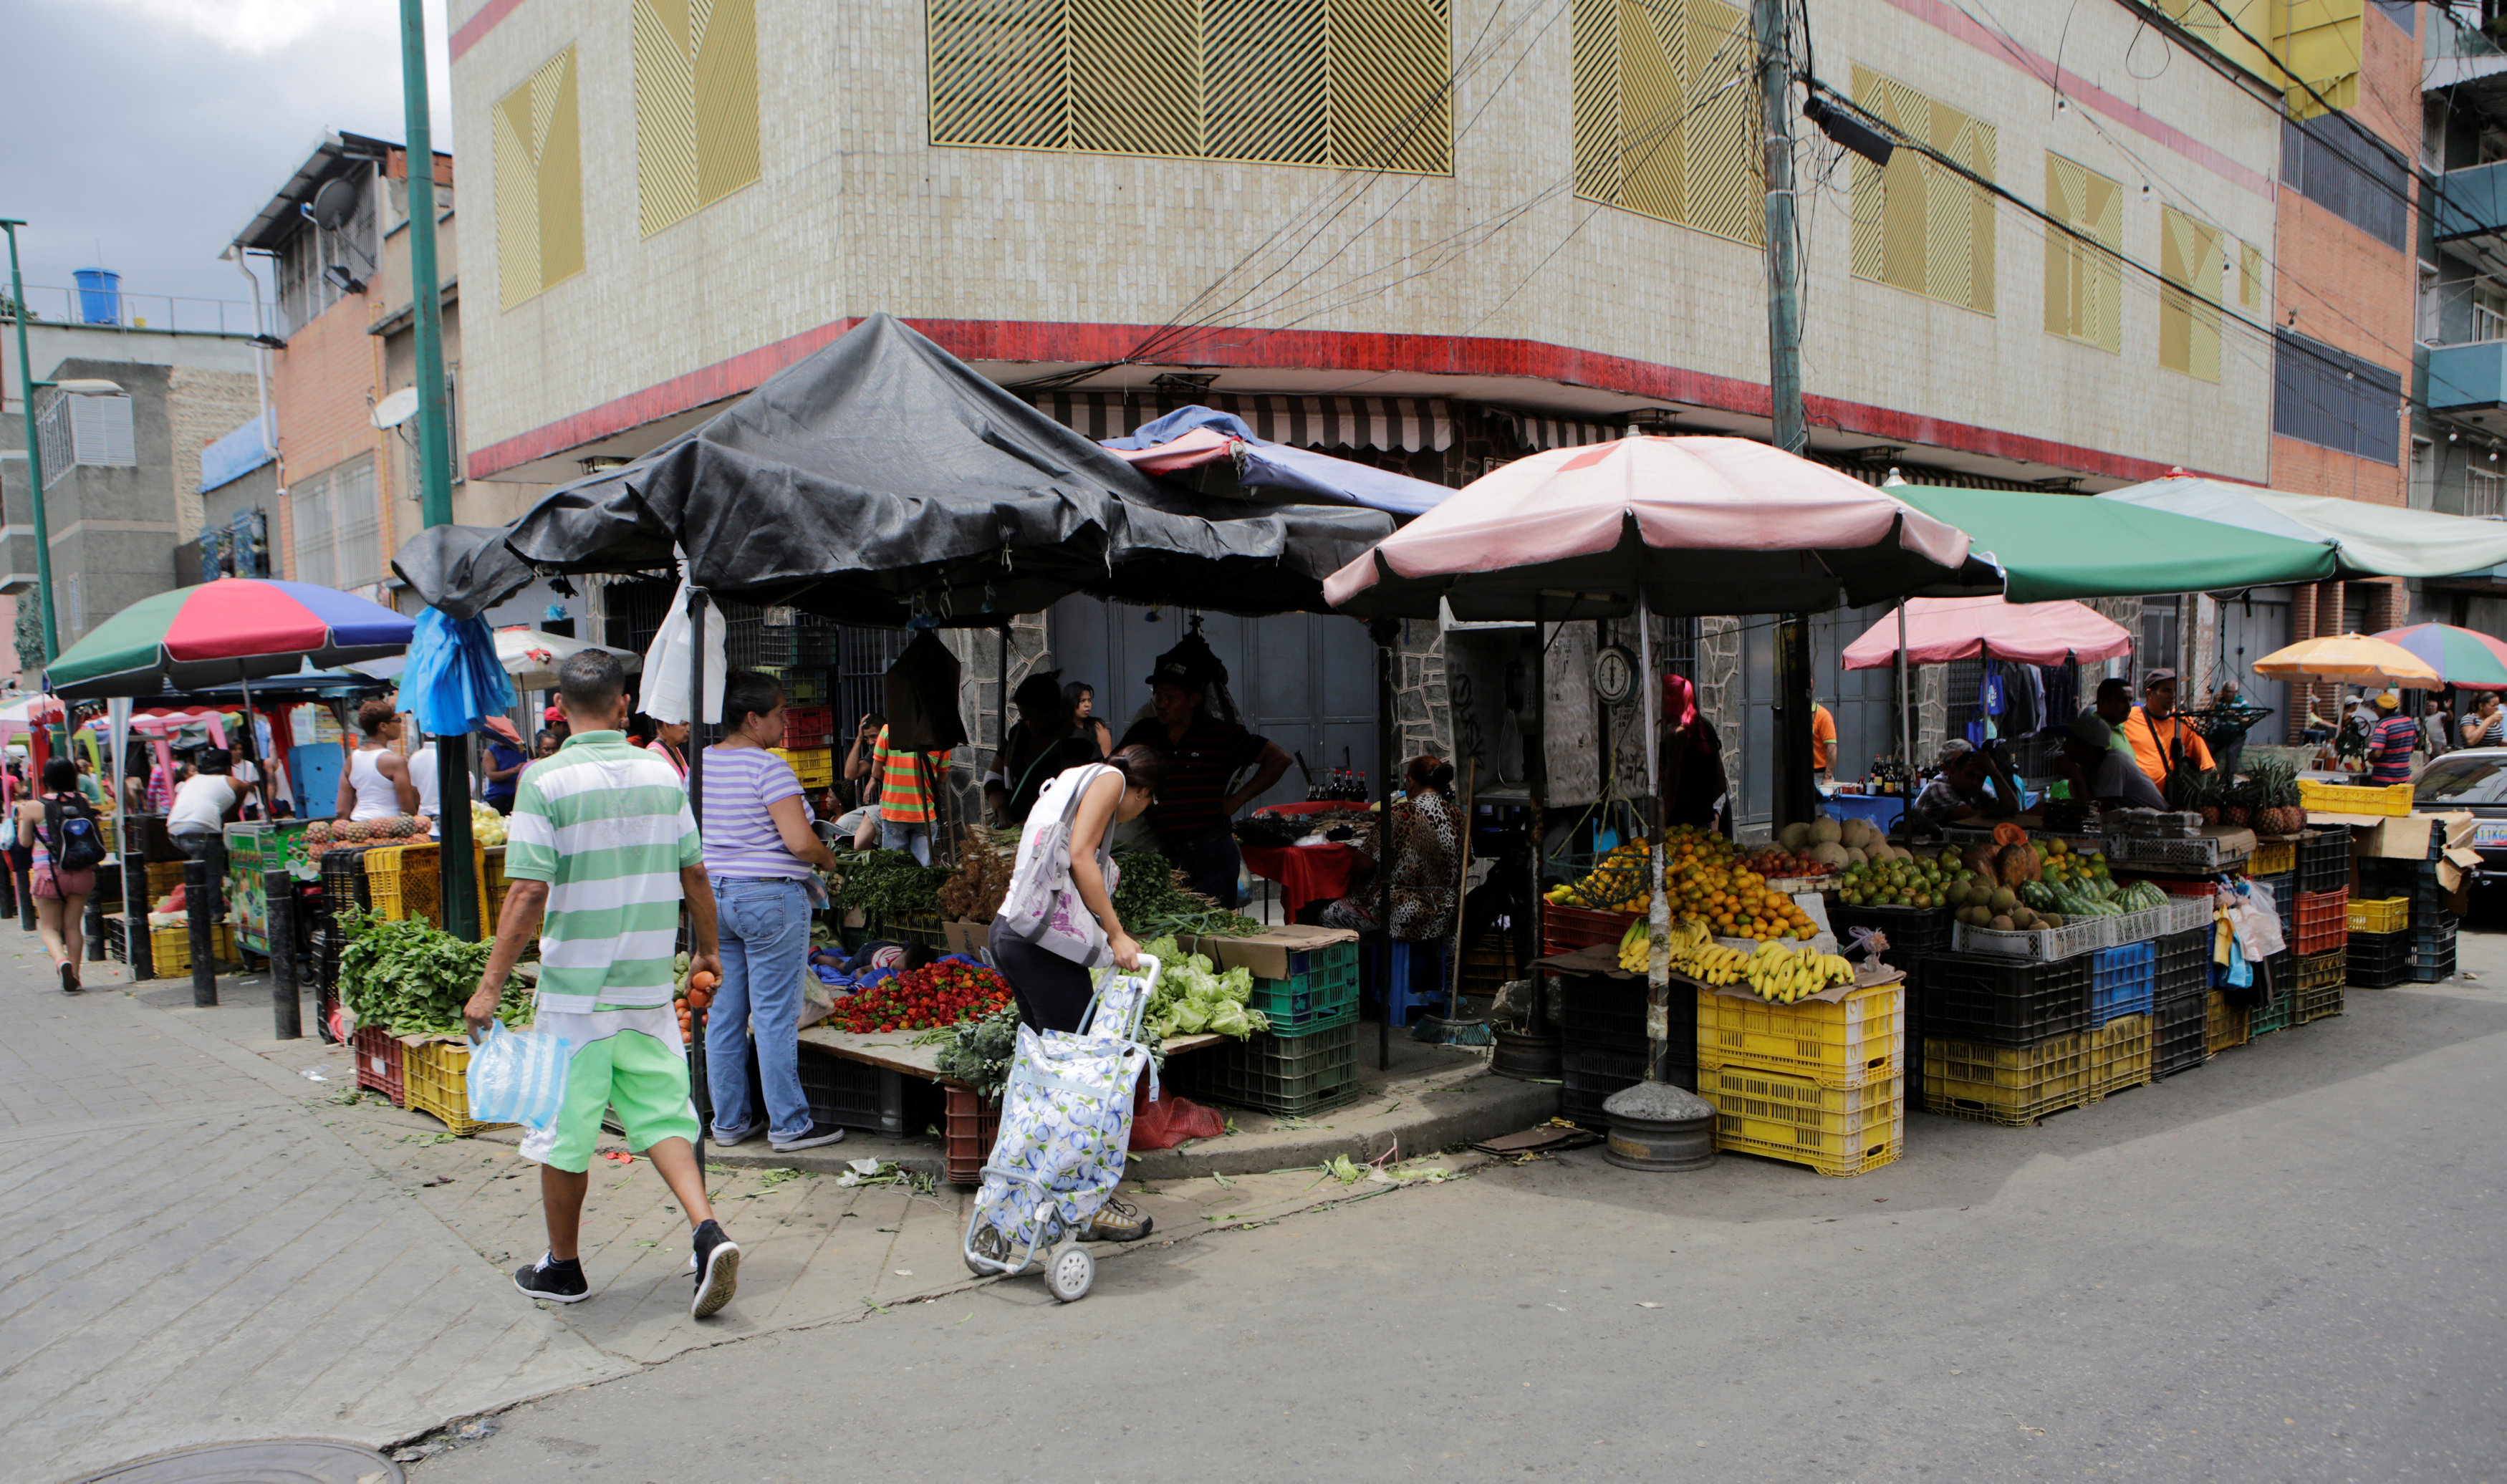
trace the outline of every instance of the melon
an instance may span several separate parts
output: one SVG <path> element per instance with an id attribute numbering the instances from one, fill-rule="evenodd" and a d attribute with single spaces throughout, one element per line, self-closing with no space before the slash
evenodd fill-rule
<path id="1" fill-rule="evenodd" d="M 1842 869 L 1851 862 L 1845 850 L 1832 839 L 1818 843 L 1811 847 L 1807 853 L 1811 859 L 1834 868 Z"/>
<path id="2" fill-rule="evenodd" d="M 1821 816 L 1810 823 L 1810 838 L 1815 844 L 1830 845 L 1840 843 L 1843 828 L 1833 818 Z"/>
<path id="3" fill-rule="evenodd" d="M 1865 850 L 1857 846 L 1847 844 L 1843 849 L 1849 864 L 1854 865 L 1862 864 L 1871 858 Z"/>
<path id="4" fill-rule="evenodd" d="M 1788 852 L 1799 853 L 1812 843 L 1811 834 L 1812 826 L 1806 821 L 1797 821 L 1783 827 L 1777 834 L 1777 840 L 1780 847 Z"/>

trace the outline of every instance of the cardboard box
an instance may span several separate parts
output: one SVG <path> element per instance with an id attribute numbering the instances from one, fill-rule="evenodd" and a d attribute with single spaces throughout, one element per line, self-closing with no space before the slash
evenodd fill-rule
<path id="1" fill-rule="evenodd" d="M 944 923 L 943 927 L 948 952 L 973 957 L 983 957 L 988 951 L 989 923 L 963 920 L 952 920 Z"/>
<path id="2" fill-rule="evenodd" d="M 2480 855 L 2470 846 L 2476 819 L 2469 812 L 2447 812 L 2379 819 L 2370 827 L 2355 828 L 2352 843 L 2353 861 L 2374 858 L 2436 862 L 2440 888 L 2452 894 L 2463 885 L 2465 872 L 2480 867 Z"/>
<path id="3" fill-rule="evenodd" d="M 1257 978 L 1286 979 L 1298 972 L 1297 957 L 1319 948 L 1360 940 L 1355 930 L 1290 924 L 1274 927 L 1248 937 L 1196 936 L 1185 945 L 1188 951 L 1207 955 L 1223 969 L 1242 965 Z"/>

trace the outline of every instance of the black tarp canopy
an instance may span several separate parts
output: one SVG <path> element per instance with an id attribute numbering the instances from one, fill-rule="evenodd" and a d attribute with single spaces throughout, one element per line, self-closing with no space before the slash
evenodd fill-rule
<path id="1" fill-rule="evenodd" d="M 557 488 L 508 528 L 438 527 L 412 539 L 395 558 L 395 570 L 431 604 L 456 618 L 475 616 L 541 574 L 669 570 L 683 551 L 691 583 L 719 597 L 797 607 L 841 621 L 895 627 L 921 609 L 944 625 L 992 627 L 1072 593 L 1252 615 L 1324 608 L 1320 581 L 1393 531 L 1391 517 L 1361 507 L 1206 496 L 1147 475 L 1013 396 L 907 326 L 882 313 L 777 376 L 707 422 L 628 464 Z"/>

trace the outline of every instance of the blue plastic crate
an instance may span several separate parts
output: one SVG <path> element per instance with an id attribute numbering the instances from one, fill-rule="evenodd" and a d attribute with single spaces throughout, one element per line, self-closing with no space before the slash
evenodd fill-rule
<path id="1" fill-rule="evenodd" d="M 2152 942 L 2147 940 L 2099 951 L 2093 955 L 2090 1026 L 2102 1026 L 2117 1017 L 2148 1013 L 2152 1008 L 2157 956 Z"/>

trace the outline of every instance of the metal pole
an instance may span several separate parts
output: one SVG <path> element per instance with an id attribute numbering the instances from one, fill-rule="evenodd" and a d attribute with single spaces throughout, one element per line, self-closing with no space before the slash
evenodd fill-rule
<path id="1" fill-rule="evenodd" d="M 1908 663 L 1908 648 L 1906 600 L 1902 597 L 1897 605 L 1898 639 L 1896 659 L 1898 696 L 1899 754 L 1901 763 L 1911 768 L 1913 761 L 1913 739 L 1911 731 Z"/>
<path id="2" fill-rule="evenodd" d="M 1649 830 L 1649 923 L 1652 935 L 1647 973 L 1648 994 L 1647 1030 L 1649 1047 L 1647 1080 L 1663 1080 L 1667 1059 L 1670 995 L 1668 933 L 1671 920 L 1665 884 L 1665 857 L 1659 770 L 1658 702 L 1659 686 L 1654 677 L 1651 640 L 1652 615 L 1640 604 L 1637 613 L 1640 642 L 1641 727 L 1646 745 L 1647 819 Z"/>
<path id="3" fill-rule="evenodd" d="M 296 924 L 293 878 L 283 866 L 263 872 L 267 940 L 272 980 L 272 1006 L 274 1037 L 281 1040 L 299 1038 L 303 1035 L 300 1000 L 300 970 L 296 948 Z"/>
<path id="4" fill-rule="evenodd" d="M 0 219 L 0 232 L 5 232 L 9 241 L 12 303 L 14 310 L 29 497 L 35 548 L 38 591 L 45 662 L 49 665 L 59 653 L 49 545 L 48 519 L 44 499 L 45 487 L 35 410 L 27 327 L 29 318 L 20 276 L 16 229 L 25 223 L 15 219 Z"/>
<path id="5" fill-rule="evenodd" d="M 418 407 L 416 416 L 421 525 L 428 528 L 451 524 L 448 391 L 441 329 L 441 296 L 422 0 L 401 0 L 401 30 L 407 166 L 409 254 Z M 437 739 L 439 866 L 446 931 L 464 941 L 478 941 L 482 926 L 470 813 L 469 742 L 466 735 Z"/>
<path id="6" fill-rule="evenodd" d="M 213 949 L 214 937 L 210 899 L 211 862 L 195 857 L 186 859 L 184 871 L 194 1003 L 196 1007 L 213 1007 L 219 1003 Z"/>
<path id="7" fill-rule="evenodd" d="M 701 698 L 705 690 L 706 616 L 708 597 L 705 590 L 691 586 L 688 600 L 691 636 L 689 682 L 685 705 L 688 721 L 687 793 L 691 812 L 703 828 L 702 776 L 705 753 Z M 700 1119 L 693 1148 L 701 1183 L 704 1176 L 707 1119 Z M 698 1038 L 686 1051 L 692 1062 L 702 1063 L 707 1055 L 703 1038 Z"/>
<path id="8" fill-rule="evenodd" d="M 1527 762 L 1527 778 L 1531 795 L 1532 863 L 1531 892 L 1536 927 L 1534 951 L 1536 957 L 1544 952 L 1546 898 L 1542 887 L 1545 862 L 1547 791 L 1546 706 L 1548 638 L 1542 597 L 1537 592 L 1534 597 L 1535 662 L 1533 668 L 1534 739 L 1530 740 Z M 1535 974 L 1525 1034 L 1538 1035 L 1545 1033 L 1545 977 Z"/>
<path id="9" fill-rule="evenodd" d="M 1398 662 L 1394 646 L 1399 630 L 1394 621 L 1381 621 L 1371 633 L 1378 643 L 1378 703 L 1380 795 L 1375 835 L 1380 991 L 1383 1011 L 1379 1027 L 1379 1069 L 1389 1068 L 1392 1022 L 1399 1002 L 1394 982 L 1395 962 L 1391 923 L 1393 895 L 1392 796 L 1396 747 L 1394 733 L 1396 721 L 1395 678 Z"/>
<path id="10" fill-rule="evenodd" d="M 1800 314 L 1791 127 L 1792 65 L 1784 0 L 1753 0 L 1753 24 L 1757 42 L 1765 187 L 1764 219 L 1768 287 L 1768 321 L 1772 441 L 1778 448 L 1798 455 L 1806 452 L 1806 429 L 1800 370 Z M 1780 620 L 1777 632 L 1779 694 L 1775 781 L 1777 823 L 1809 819 L 1815 807 L 1809 737 L 1811 700 L 1806 615 L 1789 612 Z"/>

